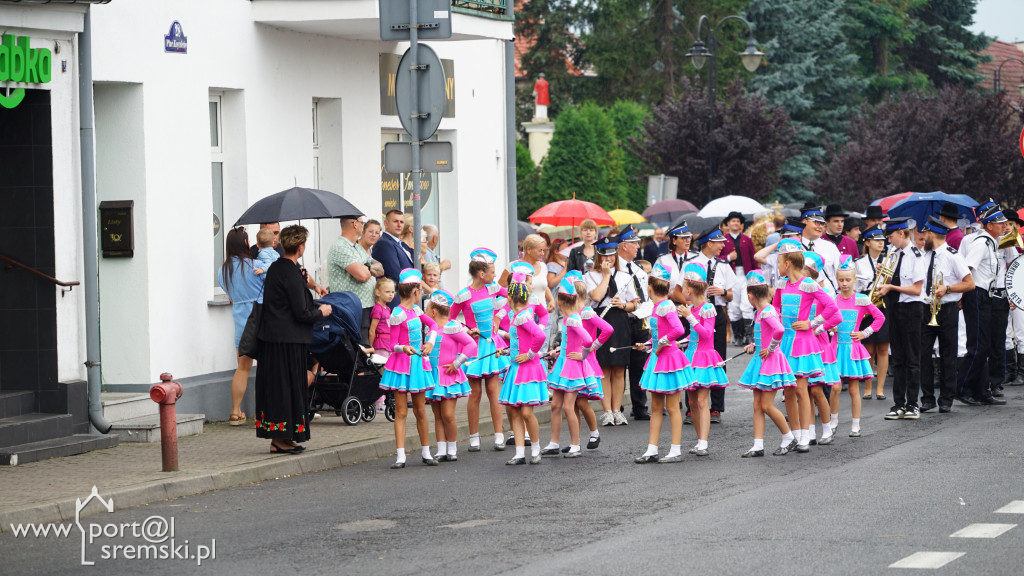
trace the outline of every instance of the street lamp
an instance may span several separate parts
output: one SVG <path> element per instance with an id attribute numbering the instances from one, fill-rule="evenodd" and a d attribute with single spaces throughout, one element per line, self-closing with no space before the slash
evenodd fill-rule
<path id="1" fill-rule="evenodd" d="M 1024 60 L 1013 57 L 1008 57 L 1002 61 L 993 74 L 993 91 L 998 92 L 1001 88 L 1001 71 L 1003 66 L 1007 63 L 1013 61 L 1024 64 Z M 1024 98 L 1024 83 L 1018 87 L 1022 98 Z"/>
<path id="2" fill-rule="evenodd" d="M 718 42 L 716 31 L 721 25 L 730 20 L 736 20 L 741 22 L 747 27 L 748 39 L 746 49 L 739 54 L 743 65 L 749 72 L 754 72 L 760 65 L 764 52 L 758 51 L 750 23 L 740 16 L 727 16 L 723 18 L 712 28 L 710 19 L 706 15 L 702 15 L 699 20 L 694 45 L 686 56 L 690 58 L 695 68 L 701 70 L 709 59 L 711 63 L 708 69 L 708 126 L 707 130 L 708 199 L 709 203 L 712 199 L 713 159 L 710 138 L 714 123 L 714 106 L 716 99 L 717 57 L 716 50 Z M 704 22 L 708 22 L 706 35 L 707 43 L 705 44 L 701 33 L 704 28 Z"/>

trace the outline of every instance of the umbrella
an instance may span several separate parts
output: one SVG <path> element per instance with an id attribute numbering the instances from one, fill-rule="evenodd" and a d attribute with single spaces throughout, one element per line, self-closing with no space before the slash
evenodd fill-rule
<path id="1" fill-rule="evenodd" d="M 575 199 L 575 192 L 573 199 L 554 202 L 542 207 L 529 216 L 529 222 L 549 224 L 557 226 L 578 226 L 583 220 L 590 219 L 594 220 L 597 225 L 614 225 L 615 221 L 604 209 L 593 203 Z"/>
<path id="2" fill-rule="evenodd" d="M 972 208 L 979 206 L 975 200 L 964 194 L 948 194 L 938 191 L 926 193 L 911 193 L 906 197 L 890 207 L 887 212 L 890 218 L 911 217 L 919 226 L 925 223 L 929 216 L 938 214 L 945 203 L 950 203 L 956 206 L 959 213 L 959 217 L 970 220 L 976 219 Z"/>
<path id="3" fill-rule="evenodd" d="M 573 238 L 573 231 L 574 227 L 570 226 L 542 226 L 535 232 L 547 234 L 549 238 L 553 240 L 558 238 L 567 239 Z"/>
<path id="4" fill-rule="evenodd" d="M 881 206 L 883 212 L 888 213 L 888 210 L 896 203 L 910 196 L 914 192 L 904 192 L 884 197 L 880 199 L 873 201 L 871 205 Z"/>
<path id="5" fill-rule="evenodd" d="M 294 221 L 304 219 L 318 219 L 348 217 L 359 217 L 365 214 L 339 195 L 321 190 L 295 187 L 269 196 L 258 201 L 251 206 L 240 216 L 235 225 Z"/>
<path id="6" fill-rule="evenodd" d="M 518 221 L 517 227 L 518 235 L 518 241 L 521 242 L 529 235 L 535 233 L 536 231 L 532 225 L 528 222 Z"/>
<path id="7" fill-rule="evenodd" d="M 613 218 L 615 225 L 620 226 L 628 224 L 638 224 L 648 222 L 643 216 L 633 211 L 621 209 L 616 209 L 608 212 L 608 215 Z"/>
<path id="8" fill-rule="evenodd" d="M 721 218 L 717 217 L 713 218 L 702 217 L 696 214 L 689 214 L 684 216 L 680 217 L 673 221 L 669 228 L 673 229 L 684 222 L 686 223 L 689 230 L 694 235 L 694 243 L 703 234 L 713 228 L 717 228 L 721 222 Z"/>
<path id="9" fill-rule="evenodd" d="M 643 215 L 648 221 L 657 222 L 671 222 L 684 214 L 698 212 L 697 207 L 688 201 L 680 199 L 668 199 L 653 204 L 643 211 Z"/>
<path id="10" fill-rule="evenodd" d="M 763 205 L 749 197 L 730 195 L 713 200 L 706 205 L 698 212 L 698 216 L 709 218 L 717 218 L 720 220 L 725 217 L 731 212 L 739 212 L 747 216 L 751 216 L 757 213 L 768 211 Z"/>

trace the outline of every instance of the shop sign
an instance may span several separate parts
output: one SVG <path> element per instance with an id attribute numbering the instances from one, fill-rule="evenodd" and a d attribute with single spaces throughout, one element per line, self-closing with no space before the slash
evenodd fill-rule
<path id="1" fill-rule="evenodd" d="M 51 74 L 52 58 L 51 51 L 47 49 L 30 49 L 31 37 L 4 34 L 0 43 L 0 82 L 9 82 L 35 84 L 45 84 L 51 82 Z M 17 106 L 25 98 L 25 89 L 20 87 L 12 90 L 8 85 L 6 90 L 0 89 L 0 106 L 11 109 Z"/>
<path id="2" fill-rule="evenodd" d="M 187 53 L 187 39 L 183 32 L 182 26 L 178 21 L 174 21 L 171 26 L 168 34 L 164 35 L 164 44 L 165 52 L 170 53 L 179 53 L 183 54 Z"/>

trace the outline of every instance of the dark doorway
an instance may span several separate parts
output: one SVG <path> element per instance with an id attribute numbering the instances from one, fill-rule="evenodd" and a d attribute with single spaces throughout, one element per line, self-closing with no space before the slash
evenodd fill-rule
<path id="1" fill-rule="evenodd" d="M 51 110 L 50 91 L 27 89 L 25 99 L 14 109 L 0 108 L 0 254 L 16 260 L 49 276 L 55 276 Z M 36 401 L 57 388 L 56 289 L 54 285 L 28 272 L 0 263 L 0 393 L 18 390 L 35 392 Z"/>

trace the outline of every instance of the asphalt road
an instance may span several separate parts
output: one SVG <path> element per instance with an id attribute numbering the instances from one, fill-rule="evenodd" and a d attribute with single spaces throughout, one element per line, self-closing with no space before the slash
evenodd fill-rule
<path id="1" fill-rule="evenodd" d="M 504 466 L 512 451 L 469 454 L 460 444 L 460 462 L 429 468 L 412 462 L 406 470 L 391 471 L 387 459 L 91 517 L 86 522 L 128 524 L 156 516 L 174 519 L 176 544 L 188 539 L 191 553 L 216 539 L 216 556 L 197 568 L 192 560 L 102 560 L 100 546 L 142 542 L 129 537 L 97 538 L 86 550 L 95 567 L 81 568 L 78 531 L 70 538 L 0 537 L 0 574 L 104 573 L 111 574 L 274 574 L 278 573 L 415 575 L 426 574 L 748 574 L 757 573 L 803 575 L 910 573 L 1018 575 L 1024 573 L 1024 528 L 1016 525 L 995 538 L 954 538 L 949 535 L 975 523 L 1019 524 L 1024 516 L 994 511 L 1024 497 L 1024 390 L 1008 388 L 1008 406 L 975 408 L 956 405 L 952 414 L 927 413 L 918 421 L 884 421 L 888 401 L 866 400 L 861 439 L 849 439 L 849 396 L 845 395 L 837 443 L 784 457 L 739 458 L 752 442 L 750 393 L 732 385 L 728 390 L 723 425 L 712 425 L 709 457 L 685 456 L 682 464 L 638 466 L 631 461 L 646 448 L 647 423 L 602 429 L 602 446 L 579 459 L 545 458 L 541 466 Z M 888 567 L 899 560 L 925 551 L 964 553 L 941 568 L 928 571 Z M 769 422 L 765 448 L 774 449 L 780 436 Z M 684 451 L 696 441 L 691 428 L 684 428 Z M 745 364 L 738 359 L 729 371 L 734 380 Z M 661 451 L 667 450 L 667 423 Z"/>

